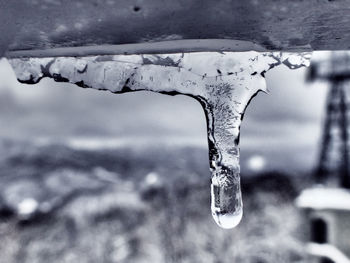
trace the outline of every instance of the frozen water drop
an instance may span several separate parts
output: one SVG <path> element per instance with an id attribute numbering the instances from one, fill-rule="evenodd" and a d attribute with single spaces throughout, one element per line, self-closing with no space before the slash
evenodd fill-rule
<path id="1" fill-rule="evenodd" d="M 243 211 L 242 206 L 239 211 L 236 212 L 238 213 L 231 213 L 219 214 L 217 213 L 213 214 L 213 217 L 216 223 L 221 227 L 225 229 L 230 229 L 234 228 L 239 224 L 241 220 L 243 215 Z"/>
<path id="2" fill-rule="evenodd" d="M 223 228 L 227 229 L 236 227 L 240 222 L 242 218 L 243 214 L 243 205 L 240 184 L 239 174 L 235 174 L 227 175 L 227 173 L 231 173 L 234 169 L 224 169 L 220 168 L 219 172 L 215 171 L 213 173 L 211 188 L 211 193 L 212 199 L 211 208 L 213 217 L 216 223 Z"/>

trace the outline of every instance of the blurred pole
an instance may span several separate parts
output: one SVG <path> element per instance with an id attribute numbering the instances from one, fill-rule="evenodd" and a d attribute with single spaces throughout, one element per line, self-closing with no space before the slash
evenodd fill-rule
<path id="1" fill-rule="evenodd" d="M 336 100 L 338 96 L 338 85 L 332 85 L 328 93 L 327 98 L 326 114 L 323 131 L 323 136 L 321 144 L 321 148 L 319 160 L 318 164 L 318 168 L 316 169 L 315 178 L 318 183 L 321 183 L 325 181 L 329 173 L 328 164 L 330 158 L 329 156 L 331 151 L 332 135 L 332 126 L 334 126 L 336 119 Z"/>
<path id="2" fill-rule="evenodd" d="M 349 151 L 348 147 L 349 147 L 348 124 L 348 114 L 346 95 L 345 90 L 344 90 L 347 85 L 345 85 L 349 82 L 342 81 L 342 82 L 337 85 L 339 85 L 340 97 L 339 107 L 340 109 L 340 128 L 341 126 L 342 151 L 341 149 L 342 156 L 340 174 L 340 182 L 342 187 L 350 189 L 349 162 Z"/>

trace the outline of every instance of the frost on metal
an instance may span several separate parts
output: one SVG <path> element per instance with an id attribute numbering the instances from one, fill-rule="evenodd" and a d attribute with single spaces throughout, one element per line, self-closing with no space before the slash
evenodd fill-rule
<path id="1" fill-rule="evenodd" d="M 260 91 L 266 91 L 264 75 L 268 70 L 280 64 L 284 64 L 291 68 L 297 68 L 309 64 L 310 53 L 283 53 L 277 52 L 261 53 L 253 52 L 226 52 L 220 53 L 212 52 L 185 53 L 153 55 L 124 55 L 77 57 L 15 58 L 9 59 L 19 81 L 25 83 L 36 83 L 46 76 L 57 81 L 72 83 L 85 88 L 92 88 L 102 90 L 108 90 L 114 93 L 122 93 L 131 91 L 146 90 L 170 95 L 183 94 L 193 97 L 201 103 L 207 118 L 210 167 L 212 175 L 211 193 L 212 197 L 211 208 L 214 219 L 222 228 L 232 228 L 240 222 L 243 212 L 240 186 L 239 141 L 240 125 L 246 108 L 251 99 Z"/>

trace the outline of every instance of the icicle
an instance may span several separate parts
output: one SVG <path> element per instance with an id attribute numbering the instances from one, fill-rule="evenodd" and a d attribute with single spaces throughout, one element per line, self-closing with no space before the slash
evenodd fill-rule
<path id="1" fill-rule="evenodd" d="M 260 91 L 266 91 L 264 75 L 268 70 L 282 63 L 291 68 L 297 68 L 308 64 L 310 57 L 310 53 L 285 53 L 277 52 L 261 53 L 253 52 L 204 52 L 180 54 L 145 55 L 126 55 L 79 57 L 25 58 L 12 58 L 10 61 L 20 82 L 29 83 L 36 83 L 46 76 L 59 81 L 69 82 L 84 87 L 106 90 L 116 93 L 140 90 L 147 90 L 171 95 L 182 94 L 196 98 L 202 105 L 207 119 L 210 166 L 212 177 L 211 193 L 212 197 L 211 209 L 215 220 L 222 228 L 233 228 L 240 222 L 243 212 L 240 184 L 239 147 L 239 134 L 241 121 L 245 110 L 252 97 Z"/>

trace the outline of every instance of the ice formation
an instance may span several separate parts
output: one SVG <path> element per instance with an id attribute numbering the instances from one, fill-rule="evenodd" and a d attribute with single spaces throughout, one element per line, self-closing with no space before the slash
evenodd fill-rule
<path id="1" fill-rule="evenodd" d="M 223 228 L 234 228 L 240 221 L 243 214 L 243 208 L 240 185 L 239 146 L 240 125 L 246 108 L 252 98 L 260 91 L 266 91 L 264 75 L 268 70 L 282 63 L 293 69 L 309 64 L 310 53 L 292 53 L 270 52 L 262 53 L 251 51 L 249 52 L 202 52 L 150 55 L 113 55 L 74 57 L 53 57 L 11 58 L 10 62 L 20 82 L 33 84 L 38 82 L 45 76 L 61 82 L 69 82 L 85 88 L 91 88 L 110 91 L 116 93 L 144 90 L 152 91 L 170 95 L 182 94 L 190 96 L 198 100 L 201 104 L 206 115 L 208 136 L 210 166 L 212 177 L 211 182 L 211 210 L 216 223 Z"/>

